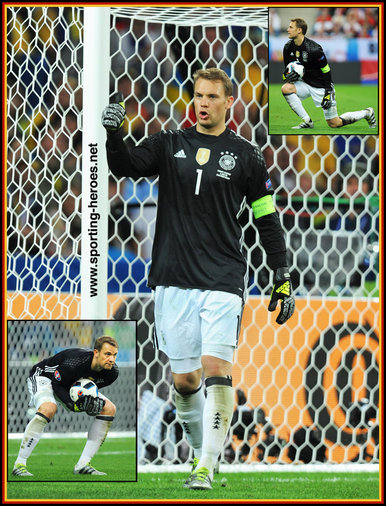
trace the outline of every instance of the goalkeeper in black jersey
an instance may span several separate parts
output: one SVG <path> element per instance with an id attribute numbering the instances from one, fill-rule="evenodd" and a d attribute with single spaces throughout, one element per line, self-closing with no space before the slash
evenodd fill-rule
<path id="1" fill-rule="evenodd" d="M 282 87 L 282 94 L 291 108 L 303 121 L 292 129 L 314 129 L 314 123 L 303 106 L 302 101 L 311 96 L 316 107 L 322 107 L 327 124 L 334 129 L 365 119 L 368 123 L 370 128 L 376 128 L 376 121 L 373 108 L 369 107 L 360 111 L 348 112 L 338 116 L 335 95 L 335 91 L 331 76 L 331 71 L 327 59 L 321 46 L 314 41 L 306 37 L 307 25 L 304 19 L 294 18 L 290 23 L 287 31 L 290 41 L 285 44 L 283 51 L 283 57 L 285 69 L 290 62 L 298 62 L 304 66 L 305 72 L 302 78 L 294 71 L 283 74 L 284 83 Z"/>
<path id="2" fill-rule="evenodd" d="M 252 207 L 269 266 L 274 272 L 274 286 L 268 310 L 273 311 L 281 299 L 281 310 L 276 321 L 283 325 L 294 312 L 294 300 L 287 263 L 285 238 L 273 201 L 272 187 L 261 150 L 226 127 L 226 114 L 233 104 L 232 83 L 227 74 L 218 68 L 197 71 L 194 76 L 194 102 L 197 124 L 193 127 L 176 131 L 163 131 L 151 136 L 131 150 L 124 143 L 121 128 L 125 114 L 123 102 L 110 104 L 103 112 L 102 122 L 107 131 L 107 155 L 109 167 L 115 176 L 137 178 L 159 174 L 159 194 L 156 227 L 148 284 L 155 290 L 155 345 L 168 355 L 173 377 L 177 416 L 194 451 L 193 469 L 184 486 L 193 489 L 210 489 L 214 470 L 225 441 L 233 413 L 232 364 L 239 333 L 248 271 L 245 257 L 242 251 L 242 231 L 238 219 L 247 202 Z M 202 371 L 205 379 L 206 399 L 203 390 Z"/>
<path id="3" fill-rule="evenodd" d="M 57 410 L 57 399 L 68 409 L 75 412 L 85 412 L 94 418 L 91 425 L 83 452 L 74 468 L 74 474 L 81 474 L 102 475 L 107 474 L 97 470 L 91 466 L 90 461 L 104 441 L 113 421 L 116 410 L 115 405 L 100 392 L 96 398 L 90 395 L 82 396 L 75 403 L 70 399 L 69 390 L 75 381 L 81 378 L 91 379 L 99 389 L 111 384 L 118 378 L 118 368 L 115 362 L 118 351 L 118 343 L 110 336 L 101 336 L 95 341 L 94 350 L 77 348 L 64 350 L 49 358 L 42 360 L 31 369 L 28 381 L 28 386 L 31 397 L 30 405 L 36 408 L 36 413 L 27 426 L 21 444 L 12 474 L 16 476 L 33 476 L 27 469 L 27 460 L 40 438 L 46 426 L 53 418 Z"/>

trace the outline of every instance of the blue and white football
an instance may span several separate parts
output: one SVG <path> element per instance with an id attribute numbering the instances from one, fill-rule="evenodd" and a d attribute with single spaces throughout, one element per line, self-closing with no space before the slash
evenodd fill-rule
<path id="1" fill-rule="evenodd" d="M 71 387 L 69 392 L 71 399 L 75 402 L 82 396 L 90 395 L 93 397 L 98 397 L 98 388 L 96 384 L 92 380 L 85 378 L 81 378 L 74 383 Z"/>
<path id="2" fill-rule="evenodd" d="M 295 62 L 290 62 L 287 66 L 285 70 L 285 74 L 286 76 L 293 71 L 295 71 L 299 76 L 299 78 L 302 78 L 304 75 L 305 69 L 303 65 L 299 62 L 297 61 L 293 61 Z"/>

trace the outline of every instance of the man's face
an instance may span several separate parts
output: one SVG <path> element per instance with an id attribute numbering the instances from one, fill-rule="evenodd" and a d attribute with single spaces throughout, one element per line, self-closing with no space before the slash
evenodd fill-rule
<path id="1" fill-rule="evenodd" d="M 104 369 L 107 370 L 111 370 L 116 360 L 118 352 L 117 348 L 107 343 L 104 343 L 100 351 L 94 349 L 94 359 L 95 369 L 100 370 Z"/>
<path id="2" fill-rule="evenodd" d="M 295 39 L 298 35 L 302 33 L 302 32 L 301 28 L 297 28 L 296 23 L 292 21 L 291 21 L 287 30 L 288 35 L 289 39 Z"/>
<path id="3" fill-rule="evenodd" d="M 201 133 L 214 134 L 220 134 L 225 128 L 225 123 L 226 113 L 233 103 L 233 97 L 226 97 L 223 83 L 220 81 L 211 81 L 200 77 L 195 83 L 194 98 L 194 105 L 197 122 L 197 131 Z"/>

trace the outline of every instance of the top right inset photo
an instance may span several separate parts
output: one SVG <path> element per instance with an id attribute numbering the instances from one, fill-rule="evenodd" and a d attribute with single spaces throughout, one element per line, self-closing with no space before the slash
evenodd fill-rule
<path id="1" fill-rule="evenodd" d="M 314 134 L 372 135 L 379 133 L 378 126 L 379 84 L 378 33 L 379 7 L 323 7 L 319 8 L 293 7 L 269 8 L 269 134 L 293 135 Z"/>

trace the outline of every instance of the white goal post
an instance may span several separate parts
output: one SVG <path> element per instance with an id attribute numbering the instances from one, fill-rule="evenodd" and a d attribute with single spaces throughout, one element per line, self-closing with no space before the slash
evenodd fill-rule
<path id="1" fill-rule="evenodd" d="M 118 90 L 125 96 L 126 118 L 123 135 L 131 146 L 161 129 L 190 127 L 195 120 L 192 110 L 192 74 L 199 67 L 217 66 L 227 71 L 234 85 L 235 102 L 227 125 L 262 149 L 276 194 L 276 205 L 285 230 L 296 298 L 296 313 L 287 325 L 279 328 L 267 310 L 271 281 L 250 208 L 241 217 L 250 269 L 250 282 L 233 373 L 235 408 L 229 439 L 221 460 L 247 468 L 249 463 L 374 464 L 379 463 L 379 377 L 380 359 L 379 272 L 379 163 L 383 161 L 377 135 L 355 136 L 333 131 L 331 135 L 268 136 L 268 7 L 244 6 L 187 7 L 141 5 L 120 7 L 7 7 L 7 305 L 8 320 L 137 320 L 138 442 L 140 464 L 187 463 L 191 455 L 175 415 L 174 401 L 170 390 L 171 374 L 166 358 L 152 348 L 153 298 L 146 284 L 154 229 L 158 189 L 158 179 L 122 180 L 108 174 L 101 121 L 102 110 Z M 14 362 L 29 365 L 33 358 L 16 333 Z M 338 220 L 355 223 L 349 231 L 335 227 Z M 17 396 L 22 378 L 16 375 L 12 386 Z M 353 180 L 358 190 L 348 196 Z"/>
<path id="2" fill-rule="evenodd" d="M 110 7 L 84 7 L 83 94 L 82 203 L 82 219 L 81 298 L 81 318 L 88 319 L 107 319 L 107 275 L 108 253 L 108 216 L 109 212 L 108 191 L 108 170 L 105 152 L 105 145 L 106 133 L 101 124 L 101 117 L 103 109 L 108 102 L 109 96 L 110 42 Z"/>

